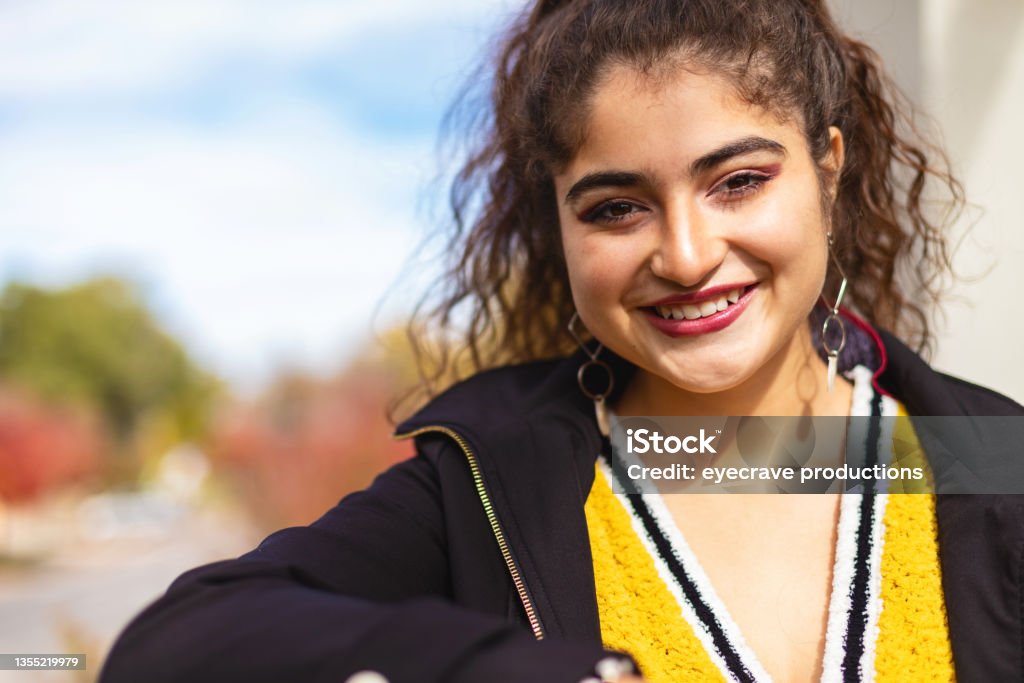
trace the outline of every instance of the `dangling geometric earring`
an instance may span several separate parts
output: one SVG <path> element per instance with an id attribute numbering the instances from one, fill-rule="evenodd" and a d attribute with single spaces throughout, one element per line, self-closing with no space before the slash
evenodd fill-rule
<path id="1" fill-rule="evenodd" d="M 584 395 L 594 401 L 596 422 L 600 432 L 604 437 L 609 437 L 609 421 L 605 399 L 611 394 L 614 384 L 614 378 L 611 368 L 604 362 L 598 359 L 598 356 L 603 349 L 603 345 L 599 341 L 594 351 L 587 347 L 574 327 L 579 321 L 578 313 L 574 312 L 567 327 L 570 334 L 588 357 L 588 360 L 581 364 L 577 373 L 577 378 L 580 389 Z M 607 379 L 607 384 L 603 392 L 594 393 L 586 385 L 584 379 L 586 372 L 593 367 L 605 372 Z"/>
<path id="2" fill-rule="evenodd" d="M 823 324 L 821 336 L 822 346 L 827 355 L 827 385 L 828 393 L 832 392 L 837 372 L 838 356 L 845 346 L 846 340 L 845 324 L 839 314 L 839 310 L 847 285 L 847 279 L 838 260 L 835 255 L 833 248 L 833 234 L 830 230 L 827 234 L 829 256 L 842 278 L 838 293 L 833 306 L 829 306 L 822 293 L 821 298 L 827 307 L 831 309 Z M 828 335 L 830 324 L 838 325 L 840 340 L 836 348 L 829 348 Z"/>

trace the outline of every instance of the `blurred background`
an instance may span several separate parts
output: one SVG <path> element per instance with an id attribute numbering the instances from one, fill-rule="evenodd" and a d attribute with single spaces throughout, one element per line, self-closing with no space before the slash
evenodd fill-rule
<path id="1" fill-rule="evenodd" d="M 436 148 L 442 115 L 491 44 L 492 34 L 522 7 L 507 0 L 262 1 L 7 0 L 0 4 L 0 652 L 89 654 L 85 672 L 0 672 L 0 681 L 93 681 L 112 639 L 127 620 L 186 568 L 248 551 L 270 529 L 310 522 L 347 492 L 365 486 L 375 473 L 411 453 L 409 444 L 392 442 L 384 406 L 415 377 L 401 326 L 433 269 L 431 254 L 418 249 L 444 203 L 443 178 L 453 163 Z M 1016 0 L 835 0 L 840 22 L 881 52 L 900 84 L 931 118 L 974 205 L 956 225 L 957 267 L 965 276 L 938 327 L 936 366 L 1024 401 L 1024 370 L 1012 352 L 1024 335 L 1020 306 L 1005 296 L 1023 285 L 1024 235 L 1015 160 L 1024 157 L 1024 4 Z"/>

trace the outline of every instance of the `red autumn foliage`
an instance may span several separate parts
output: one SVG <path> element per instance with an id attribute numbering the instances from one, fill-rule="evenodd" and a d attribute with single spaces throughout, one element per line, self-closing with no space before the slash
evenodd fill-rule
<path id="1" fill-rule="evenodd" d="M 227 471 L 256 517 L 267 529 L 312 522 L 347 493 L 366 487 L 377 473 L 412 453 L 412 444 L 391 439 L 392 426 L 385 417 L 385 404 L 394 395 L 395 383 L 393 376 L 377 367 L 354 368 L 336 379 L 320 380 L 296 375 L 280 378 L 262 399 L 247 405 L 233 405 L 215 422 L 211 453 L 216 466 Z"/>
<path id="2" fill-rule="evenodd" d="M 0 387 L 0 500 L 10 503 L 25 503 L 60 487 L 99 472 L 103 442 L 97 421 L 77 411 L 48 405 L 11 390 Z"/>

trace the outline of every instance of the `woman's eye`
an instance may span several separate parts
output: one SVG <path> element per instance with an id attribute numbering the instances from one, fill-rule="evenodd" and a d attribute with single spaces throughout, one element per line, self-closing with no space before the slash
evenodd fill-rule
<path id="1" fill-rule="evenodd" d="M 726 181 L 726 187 L 730 190 L 737 190 L 750 185 L 753 180 L 751 176 L 747 174 L 744 175 L 734 176 Z"/>
<path id="2" fill-rule="evenodd" d="M 728 177 L 712 190 L 711 194 L 720 194 L 724 195 L 726 199 L 734 199 L 743 197 L 755 192 L 772 178 L 771 177 L 760 173 L 750 172 L 742 172 Z"/>
<path id="3" fill-rule="evenodd" d="M 583 222 L 610 224 L 626 219 L 633 215 L 642 211 L 641 207 L 639 207 L 632 203 L 619 200 L 604 202 L 585 214 L 583 217 Z"/>

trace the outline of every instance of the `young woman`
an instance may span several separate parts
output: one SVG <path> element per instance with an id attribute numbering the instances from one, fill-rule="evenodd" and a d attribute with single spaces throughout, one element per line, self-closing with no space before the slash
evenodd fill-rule
<path id="1" fill-rule="evenodd" d="M 102 682 L 174 681 L 618 681 L 1009 680 L 1022 677 L 1024 504 L 1015 496 L 891 495 L 868 488 L 860 494 L 791 496 L 613 495 L 607 415 L 1022 415 L 1024 409 L 1005 397 L 935 372 L 888 329 L 924 346 L 933 277 L 948 267 L 941 228 L 927 217 L 922 197 L 927 180 L 937 180 L 959 200 L 958 187 L 906 133 L 873 52 L 840 32 L 816 0 L 541 0 L 510 30 L 497 63 L 488 133 L 455 184 L 454 264 L 436 317 L 444 325 L 459 305 L 471 308 L 465 346 L 483 371 L 445 391 L 397 429 L 398 438 L 415 439 L 416 455 L 381 475 L 368 490 L 347 497 L 311 526 L 278 531 L 247 555 L 189 571 L 126 629 L 106 662 Z"/>

